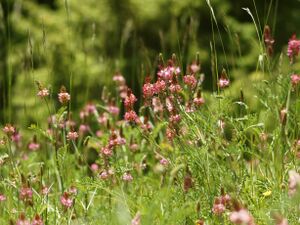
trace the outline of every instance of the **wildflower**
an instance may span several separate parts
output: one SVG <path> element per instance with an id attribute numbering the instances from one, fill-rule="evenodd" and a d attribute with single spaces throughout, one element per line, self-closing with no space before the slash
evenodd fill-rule
<path id="1" fill-rule="evenodd" d="M 20 144 L 22 136 L 21 135 L 17 130 L 11 137 L 12 141 L 18 145 Z"/>
<path id="2" fill-rule="evenodd" d="M 264 41 L 266 46 L 267 52 L 269 56 L 272 56 L 273 52 L 273 45 L 275 41 L 274 40 L 272 36 L 271 35 L 271 31 L 269 26 L 267 24 L 264 29 Z"/>
<path id="3" fill-rule="evenodd" d="M 2 202 L 6 200 L 6 196 L 2 194 L 0 194 L 0 202 Z"/>
<path id="4" fill-rule="evenodd" d="M 32 151 L 35 151 L 39 149 L 40 148 L 40 144 L 35 142 L 36 141 L 33 141 L 28 144 L 28 149 Z"/>
<path id="5" fill-rule="evenodd" d="M 90 129 L 89 125 L 83 124 L 82 123 L 79 127 L 79 134 L 82 135 L 83 135 L 89 132 L 90 130 Z"/>
<path id="6" fill-rule="evenodd" d="M 235 224 L 248 225 L 254 225 L 254 220 L 252 216 L 247 209 L 242 208 L 236 211 L 231 212 L 229 216 L 230 221 Z"/>
<path id="7" fill-rule="evenodd" d="M 166 158 L 162 158 L 160 161 L 160 164 L 164 166 L 166 166 L 170 163 L 169 162 Z"/>
<path id="8" fill-rule="evenodd" d="M 136 101 L 137 101 L 137 99 L 130 89 L 128 89 L 126 99 L 125 97 L 124 103 L 125 107 L 131 109 Z"/>
<path id="9" fill-rule="evenodd" d="M 135 143 L 131 143 L 129 147 L 132 152 L 134 152 L 138 150 L 139 149 L 139 145 Z"/>
<path id="10" fill-rule="evenodd" d="M 141 224 L 140 220 L 141 222 L 141 216 L 139 212 L 138 211 L 133 219 L 132 218 L 131 225 L 140 225 Z"/>
<path id="11" fill-rule="evenodd" d="M 79 136 L 77 132 L 75 131 L 69 131 L 67 135 L 67 140 L 70 140 L 75 141 Z"/>
<path id="12" fill-rule="evenodd" d="M 290 61 L 292 64 L 296 55 L 297 57 L 300 51 L 300 40 L 297 39 L 295 33 L 289 40 L 288 45 L 287 54 L 290 59 Z"/>
<path id="13" fill-rule="evenodd" d="M 138 117 L 135 111 L 131 110 L 127 112 L 126 112 L 124 116 L 124 119 L 129 122 L 136 122 L 138 118 Z"/>
<path id="14" fill-rule="evenodd" d="M 159 79 L 155 82 L 157 83 L 154 83 L 153 87 L 153 91 L 156 95 L 157 94 L 161 93 L 166 90 L 166 84 L 164 80 L 160 79 Z"/>
<path id="15" fill-rule="evenodd" d="M 295 86 L 299 84 L 300 82 L 300 75 L 294 74 L 292 75 L 291 76 L 291 82 L 293 86 Z"/>
<path id="16" fill-rule="evenodd" d="M 48 96 L 49 96 L 49 90 L 47 88 L 43 88 L 39 90 L 37 94 L 37 96 L 41 97 L 39 98 L 44 98 Z"/>
<path id="17" fill-rule="evenodd" d="M 120 110 L 119 109 L 117 106 L 111 105 L 108 107 L 108 111 L 113 115 L 117 115 L 115 116 L 119 115 Z"/>
<path id="18" fill-rule="evenodd" d="M 170 127 L 169 126 L 166 130 L 166 135 L 170 142 L 171 141 L 173 140 L 173 139 L 176 135 L 176 130 Z"/>
<path id="19" fill-rule="evenodd" d="M 66 92 L 66 89 L 63 85 L 60 90 L 60 94 L 59 92 L 58 97 L 60 103 L 65 104 L 70 101 L 70 94 Z"/>
<path id="20" fill-rule="evenodd" d="M 222 77 L 219 79 L 219 83 L 218 84 L 220 88 L 224 88 L 229 86 L 230 82 L 229 79 L 225 78 L 226 77 Z"/>
<path id="21" fill-rule="evenodd" d="M 30 225 L 30 221 L 25 218 L 25 214 L 24 213 L 20 213 L 22 214 L 20 215 L 18 221 L 17 219 L 16 225 Z"/>
<path id="22" fill-rule="evenodd" d="M 152 97 L 155 92 L 154 89 L 154 85 L 150 83 L 150 78 L 148 77 L 147 76 L 145 84 L 143 86 L 143 94 L 144 98 L 148 98 Z"/>
<path id="23" fill-rule="evenodd" d="M 42 189 L 42 191 L 41 191 L 43 195 L 47 195 L 50 191 L 49 187 L 45 186 L 43 186 Z"/>
<path id="24" fill-rule="evenodd" d="M 190 65 L 190 71 L 194 74 L 198 72 L 199 70 L 200 72 L 200 65 L 198 65 L 198 64 L 194 62 L 194 63 Z"/>
<path id="25" fill-rule="evenodd" d="M 99 116 L 97 120 L 98 120 L 99 124 L 106 125 L 108 120 L 108 115 L 104 113 L 100 116 Z"/>
<path id="26" fill-rule="evenodd" d="M 105 170 L 101 172 L 99 176 L 100 178 L 104 180 L 108 178 L 109 177 L 109 173 Z"/>
<path id="27" fill-rule="evenodd" d="M 178 93 L 182 90 L 181 86 L 177 83 L 173 83 L 169 86 L 169 90 L 172 92 L 170 93 Z"/>
<path id="28" fill-rule="evenodd" d="M 297 190 L 297 188 L 300 184 L 300 174 L 293 170 L 289 171 L 289 195 L 291 196 L 295 194 Z"/>
<path id="29" fill-rule="evenodd" d="M 204 98 L 200 97 L 201 98 L 197 97 L 193 99 L 193 103 L 197 106 L 200 106 L 204 104 L 205 102 Z"/>
<path id="30" fill-rule="evenodd" d="M 20 190 L 20 199 L 25 201 L 33 199 L 32 198 L 33 193 L 31 188 L 29 187 L 22 187 Z"/>
<path id="31" fill-rule="evenodd" d="M 98 164 L 94 163 L 92 165 L 91 163 L 90 169 L 94 172 L 96 172 L 99 168 Z"/>
<path id="32" fill-rule="evenodd" d="M 7 125 L 3 128 L 3 132 L 7 134 L 9 136 L 10 136 L 15 133 L 15 128 L 10 124 L 5 124 Z"/>
<path id="33" fill-rule="evenodd" d="M 73 200 L 72 200 L 67 192 L 63 192 L 65 193 L 60 197 L 60 201 L 62 205 L 66 208 L 70 208 L 73 204 Z"/>
<path id="34" fill-rule="evenodd" d="M 167 109 L 169 112 L 173 111 L 174 108 L 173 105 L 172 101 L 170 97 L 167 97 L 166 100 L 166 105 Z"/>
<path id="35" fill-rule="evenodd" d="M 212 212 L 217 215 L 220 215 L 224 213 L 226 208 L 225 207 L 221 202 L 217 201 L 216 200 L 213 206 L 212 211 Z"/>
<path id="36" fill-rule="evenodd" d="M 71 186 L 69 189 L 69 193 L 76 195 L 77 193 L 77 188 L 75 186 Z"/>
<path id="37" fill-rule="evenodd" d="M 171 115 L 170 118 L 170 122 L 173 123 L 179 123 L 181 120 L 181 116 L 178 114 L 174 114 L 176 115 Z"/>
<path id="38" fill-rule="evenodd" d="M 41 217 L 37 214 L 34 218 L 31 225 L 43 225 L 44 224 Z"/>
<path id="39" fill-rule="evenodd" d="M 158 112 L 162 112 L 163 110 L 163 106 L 159 98 L 158 97 L 154 97 L 152 100 L 153 111 L 156 113 Z"/>
<path id="40" fill-rule="evenodd" d="M 185 84 L 189 86 L 193 89 L 196 87 L 197 81 L 197 80 L 194 75 L 187 75 L 183 77 L 183 80 Z"/>
<path id="41" fill-rule="evenodd" d="M 117 83 L 119 86 L 125 85 L 125 79 L 122 74 L 121 75 L 118 71 L 113 77 L 113 81 Z"/>
<path id="42" fill-rule="evenodd" d="M 101 150 L 101 153 L 106 156 L 112 156 L 113 153 L 111 148 L 107 147 L 103 147 Z"/>
<path id="43" fill-rule="evenodd" d="M 122 177 L 123 180 L 129 182 L 133 180 L 133 179 L 132 175 L 128 172 L 125 172 Z"/>

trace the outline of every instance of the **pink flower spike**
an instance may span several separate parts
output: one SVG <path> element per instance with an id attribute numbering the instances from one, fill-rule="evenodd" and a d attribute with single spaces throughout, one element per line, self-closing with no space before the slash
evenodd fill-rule
<path id="1" fill-rule="evenodd" d="M 32 225 L 43 225 L 44 224 L 41 217 L 38 215 L 36 215 L 33 220 L 32 223 Z"/>
<path id="2" fill-rule="evenodd" d="M 166 158 L 162 158 L 160 161 L 160 164 L 164 166 L 166 166 L 170 163 L 169 162 Z"/>
<path id="3" fill-rule="evenodd" d="M 44 98 L 48 96 L 49 96 L 49 90 L 45 88 L 44 88 L 40 90 L 39 90 L 37 94 L 37 96 L 41 97 L 39 98 Z"/>
<path id="4" fill-rule="evenodd" d="M 6 200 L 6 196 L 2 194 L 0 194 L 0 202 L 2 202 Z"/>
<path id="5" fill-rule="evenodd" d="M 62 104 L 65 104 L 69 102 L 71 97 L 69 93 L 67 93 L 65 87 L 61 87 L 60 93 L 58 95 L 59 102 Z"/>
<path id="6" fill-rule="evenodd" d="M 68 132 L 67 136 L 67 140 L 71 140 L 75 141 L 79 136 L 77 132 L 73 131 L 75 132 L 69 131 L 71 132 Z"/>
<path id="7" fill-rule="evenodd" d="M 123 180 L 129 182 L 133 180 L 133 179 L 132 175 L 128 172 L 125 172 L 122 177 Z"/>
<path id="8" fill-rule="evenodd" d="M 63 192 L 65 193 L 60 197 L 61 204 L 66 208 L 70 208 L 73 204 L 73 200 L 72 200 L 67 192 Z"/>
<path id="9" fill-rule="evenodd" d="M 291 76 L 291 82 L 293 86 L 295 86 L 299 84 L 300 82 L 300 75 L 294 74 L 292 75 Z"/>
<path id="10" fill-rule="evenodd" d="M 230 82 L 229 79 L 221 77 L 218 84 L 220 88 L 224 88 L 229 86 Z"/>
<path id="11" fill-rule="evenodd" d="M 297 39 L 295 33 L 289 40 L 288 45 L 287 54 L 290 59 L 291 64 L 292 63 L 294 62 L 294 58 L 299 55 L 300 49 L 300 40 Z"/>

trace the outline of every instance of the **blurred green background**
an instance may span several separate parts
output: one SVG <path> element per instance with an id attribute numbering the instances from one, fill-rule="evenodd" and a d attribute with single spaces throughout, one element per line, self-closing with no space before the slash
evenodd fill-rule
<path id="1" fill-rule="evenodd" d="M 232 80 L 244 79 L 257 69 L 258 56 L 260 53 L 259 42 L 253 21 L 250 15 L 242 8 L 249 8 L 255 20 L 261 36 L 265 24 L 270 25 L 275 41 L 275 59 L 283 51 L 285 55 L 285 48 L 290 36 L 299 30 L 300 24 L 299 16 L 300 10 L 300 1 L 296 0 L 210 0 L 218 26 L 213 19 L 211 11 L 206 0 L 86 0 L 82 1 L 72 0 L 1 0 L 0 50 L 0 90 L 1 94 L 0 109 L 0 117 L 1 123 L 9 122 L 20 123 L 27 127 L 30 123 L 40 121 L 45 117 L 46 109 L 41 109 L 41 102 L 36 96 L 37 91 L 35 80 L 42 82 L 46 87 L 50 87 L 55 99 L 61 85 L 65 85 L 72 95 L 72 110 L 76 111 L 89 99 L 99 99 L 104 85 L 113 90 L 111 79 L 115 71 L 120 71 L 126 78 L 128 84 L 139 97 L 142 84 L 146 75 L 154 75 L 158 56 L 161 51 L 165 59 L 171 57 L 172 52 L 176 54 L 183 69 L 194 60 L 196 52 L 200 53 L 202 72 L 206 74 L 205 89 L 211 90 L 213 85 L 211 78 L 217 67 L 219 72 L 223 67 L 227 69 Z M 217 57 L 217 65 L 211 64 L 213 57 Z M 215 45 L 217 55 L 213 54 L 212 49 Z"/>

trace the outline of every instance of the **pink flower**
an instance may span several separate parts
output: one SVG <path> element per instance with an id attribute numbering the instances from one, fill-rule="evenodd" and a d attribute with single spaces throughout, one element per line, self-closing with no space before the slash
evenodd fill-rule
<path id="1" fill-rule="evenodd" d="M 141 216 L 139 212 L 138 211 L 133 219 L 132 218 L 131 225 L 140 225 L 141 223 Z"/>
<path id="2" fill-rule="evenodd" d="M 179 123 L 181 120 L 181 116 L 178 114 L 174 114 L 176 115 L 171 115 L 170 118 L 170 122 L 173 123 Z"/>
<path id="3" fill-rule="evenodd" d="M 104 180 L 108 178 L 109 177 L 109 173 L 105 170 L 101 172 L 99 176 L 100 178 Z"/>
<path id="4" fill-rule="evenodd" d="M 47 195 L 50 191 L 49 187 L 45 186 L 43 186 L 42 189 L 42 191 L 41 191 L 43 195 Z"/>
<path id="5" fill-rule="evenodd" d="M 96 172 L 99 168 L 98 164 L 94 163 L 92 165 L 91 163 L 90 169 L 94 172 Z"/>
<path id="6" fill-rule="evenodd" d="M 154 85 L 150 83 L 148 79 L 147 79 L 146 83 L 143 85 L 143 94 L 144 98 L 149 98 L 153 96 L 155 92 L 155 90 Z"/>
<path id="7" fill-rule="evenodd" d="M 121 75 L 118 71 L 113 77 L 113 81 L 115 81 L 119 86 L 124 85 L 125 85 L 125 79 L 122 74 Z"/>
<path id="8" fill-rule="evenodd" d="M 131 110 L 127 112 L 126 112 L 124 116 L 124 119 L 129 122 L 136 122 L 138 118 L 138 117 L 135 111 Z"/>
<path id="9" fill-rule="evenodd" d="M 293 63 L 295 56 L 298 56 L 300 49 L 300 40 L 298 40 L 296 39 L 296 35 L 294 34 L 289 40 L 288 45 L 287 54 L 290 59 L 290 62 Z"/>
<path id="10" fill-rule="evenodd" d="M 183 79 L 184 83 L 192 88 L 195 88 L 197 84 L 197 80 L 194 75 L 187 75 L 183 77 Z"/>
<path id="11" fill-rule="evenodd" d="M 15 133 L 15 128 L 10 124 L 5 124 L 7 125 L 3 128 L 3 132 L 7 134 L 9 136 L 10 136 Z"/>
<path id="12" fill-rule="evenodd" d="M 213 213 L 217 215 L 220 215 L 224 213 L 226 208 L 225 207 L 222 203 L 218 202 L 219 203 L 214 203 L 212 210 Z"/>
<path id="13" fill-rule="evenodd" d="M 108 111 L 113 115 L 117 115 L 115 116 L 119 115 L 120 110 L 119 109 L 117 106 L 111 105 L 108 107 Z"/>
<path id="14" fill-rule="evenodd" d="M 172 128 L 168 127 L 166 130 L 166 135 L 170 142 L 171 141 L 173 140 L 173 139 L 176 135 L 176 131 Z"/>
<path id="15" fill-rule="evenodd" d="M 219 83 L 218 84 L 220 88 L 224 88 L 229 86 L 230 82 L 229 79 L 225 78 L 226 77 L 222 77 L 219 79 Z"/>
<path id="16" fill-rule="evenodd" d="M 180 85 L 176 83 L 172 83 L 169 87 L 169 90 L 173 93 L 179 93 L 182 89 Z"/>
<path id="17" fill-rule="evenodd" d="M 125 104 L 126 108 L 130 108 L 131 109 L 136 101 L 137 101 L 137 99 L 133 93 L 132 93 L 130 89 L 129 89 L 126 97 L 124 101 L 124 106 Z"/>
<path id="18" fill-rule="evenodd" d="M 190 65 L 190 71 L 194 74 L 198 72 L 199 70 L 200 72 L 200 65 L 198 65 L 195 63 L 194 63 Z"/>
<path id="19" fill-rule="evenodd" d="M 89 132 L 90 130 L 90 129 L 89 125 L 83 124 L 81 124 L 79 128 L 79 134 L 82 135 L 83 135 Z"/>
<path id="20" fill-rule="evenodd" d="M 154 97 L 152 100 L 152 103 L 153 109 L 155 113 L 160 112 L 164 111 L 163 110 L 163 106 L 159 98 L 158 97 Z"/>
<path id="21" fill-rule="evenodd" d="M 65 193 L 60 197 L 61 204 L 67 208 L 70 208 L 73 204 L 73 200 L 72 200 L 67 192 L 63 192 Z"/>
<path id="22" fill-rule="evenodd" d="M 254 221 L 252 216 L 249 212 L 248 210 L 241 208 L 243 209 L 241 209 L 237 211 L 231 212 L 229 216 L 230 221 L 235 224 L 246 225 L 254 225 Z"/>
<path id="23" fill-rule="evenodd" d="M 6 196 L 2 194 L 0 194 L 0 202 L 2 202 L 6 200 Z"/>
<path id="24" fill-rule="evenodd" d="M 40 98 L 44 98 L 48 96 L 49 96 L 49 90 L 45 88 L 44 88 L 40 90 L 39 90 L 37 94 L 37 96 L 42 97 Z"/>
<path id="25" fill-rule="evenodd" d="M 25 214 L 24 213 L 20 213 L 22 214 L 20 215 L 18 221 L 17 219 L 16 225 L 30 225 L 30 221 L 25 218 Z"/>
<path id="26" fill-rule="evenodd" d="M 292 170 L 290 171 L 289 172 L 289 195 L 291 196 L 295 194 L 297 190 L 297 186 L 298 188 L 300 185 L 300 174 L 293 170 Z"/>
<path id="27" fill-rule="evenodd" d="M 158 94 L 166 90 L 166 84 L 164 80 L 160 79 L 159 78 L 156 82 L 155 84 L 154 82 L 153 89 L 154 93 L 157 94 Z"/>
<path id="28" fill-rule="evenodd" d="M 128 172 L 125 172 L 122 177 L 123 180 L 129 182 L 133 180 L 133 179 L 132 175 Z"/>
<path id="29" fill-rule="evenodd" d="M 76 187 L 75 186 L 71 186 L 69 189 L 69 193 L 76 195 L 78 191 Z"/>
<path id="30" fill-rule="evenodd" d="M 32 151 L 35 151 L 39 149 L 40 148 L 40 144 L 35 142 L 32 142 L 28 144 L 28 149 Z"/>
<path id="31" fill-rule="evenodd" d="M 25 201 L 33 199 L 32 198 L 33 193 L 31 188 L 29 187 L 22 187 L 20 190 L 20 199 Z"/>
<path id="32" fill-rule="evenodd" d="M 294 74 L 292 75 L 291 76 L 291 82 L 293 86 L 295 86 L 299 84 L 300 82 L 300 75 Z"/>
<path id="33" fill-rule="evenodd" d="M 69 131 L 67 135 L 67 140 L 71 140 L 75 141 L 79 136 L 77 132 L 73 131 L 75 132 Z"/>
<path id="34" fill-rule="evenodd" d="M 66 104 L 69 100 L 70 102 L 70 94 L 67 93 L 67 92 L 63 92 L 58 94 L 59 102 L 63 104 Z"/>
<path id="35" fill-rule="evenodd" d="M 38 215 L 36 215 L 33 220 L 31 225 L 43 225 L 44 224 L 40 216 Z"/>
<path id="36" fill-rule="evenodd" d="M 107 147 L 103 147 L 101 150 L 101 153 L 106 156 L 112 156 L 113 153 L 111 148 Z"/>
<path id="37" fill-rule="evenodd" d="M 204 104 L 205 102 L 204 98 L 200 97 L 197 97 L 193 99 L 193 103 L 197 106 L 200 106 Z"/>
<path id="38" fill-rule="evenodd" d="M 164 166 L 166 166 L 170 163 L 169 162 L 166 158 L 162 158 L 160 161 L 160 164 Z"/>

